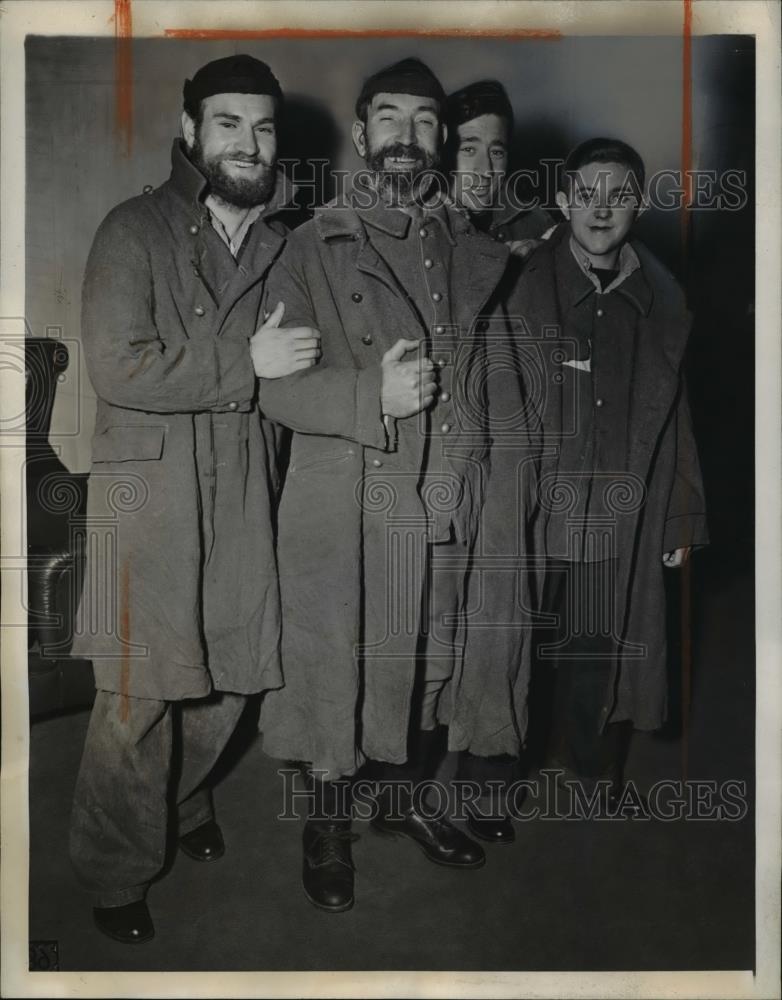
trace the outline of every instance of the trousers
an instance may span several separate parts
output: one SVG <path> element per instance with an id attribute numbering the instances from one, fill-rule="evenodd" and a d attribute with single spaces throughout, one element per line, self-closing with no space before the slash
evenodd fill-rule
<path id="1" fill-rule="evenodd" d="M 165 862 L 170 815 L 175 807 L 178 834 L 183 836 L 214 817 L 211 790 L 204 784 L 235 729 L 246 702 L 246 696 L 230 693 L 216 693 L 205 699 L 177 702 L 132 698 L 99 689 L 92 711 L 74 795 L 70 832 L 70 857 L 78 879 L 97 907 L 121 906 L 143 899 L 152 880 L 159 874 Z"/>

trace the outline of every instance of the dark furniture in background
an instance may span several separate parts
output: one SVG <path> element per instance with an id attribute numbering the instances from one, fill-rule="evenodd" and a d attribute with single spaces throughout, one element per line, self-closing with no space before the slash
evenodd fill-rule
<path id="1" fill-rule="evenodd" d="M 28 670 L 31 718 L 91 704 L 94 696 L 94 680 L 90 661 L 69 656 L 72 641 L 75 615 L 82 584 L 82 558 L 78 550 L 76 529 L 85 517 L 88 475 L 71 473 L 60 460 L 49 441 L 49 432 L 58 378 L 68 365 L 67 346 L 56 339 L 28 337 L 25 342 L 26 413 L 27 427 L 26 451 L 28 602 Z"/>

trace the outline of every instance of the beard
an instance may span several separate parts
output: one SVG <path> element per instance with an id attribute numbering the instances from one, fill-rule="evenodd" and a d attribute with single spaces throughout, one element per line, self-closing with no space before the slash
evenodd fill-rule
<path id="1" fill-rule="evenodd" d="M 393 205 L 407 205 L 422 201 L 432 184 L 432 173 L 439 164 L 439 156 L 429 153 L 416 143 L 406 144 L 397 142 L 387 144 L 377 149 L 368 148 L 365 158 L 366 165 L 374 176 L 378 191 L 386 202 Z M 400 158 L 413 159 L 413 163 L 399 167 L 387 168 L 385 162 L 387 158 Z"/>
<path id="2" fill-rule="evenodd" d="M 221 200 L 238 208 L 246 209 L 267 203 L 274 189 L 276 178 L 276 169 L 274 164 L 269 164 L 259 156 L 251 157 L 235 154 L 228 156 L 220 155 L 206 158 L 199 137 L 196 136 L 190 155 L 191 161 L 207 179 L 212 194 Z M 236 160 L 261 165 L 261 174 L 254 177 L 243 177 L 229 174 L 224 165 L 225 160 Z"/>

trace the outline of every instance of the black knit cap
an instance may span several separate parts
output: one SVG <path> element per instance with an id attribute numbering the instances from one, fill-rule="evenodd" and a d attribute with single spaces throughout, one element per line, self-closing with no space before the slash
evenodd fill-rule
<path id="1" fill-rule="evenodd" d="M 368 105 L 377 93 L 404 94 L 431 98 L 437 101 L 441 110 L 445 108 L 446 96 L 442 86 L 436 76 L 423 62 L 416 58 L 407 58 L 388 67 L 371 76 L 365 81 L 356 103 L 356 116 L 363 120 Z"/>
<path id="2" fill-rule="evenodd" d="M 280 104 L 284 98 L 278 81 L 267 64 L 248 55 L 238 54 L 209 62 L 200 68 L 195 74 L 192 80 L 186 80 L 183 88 L 184 110 L 193 118 L 197 117 L 201 101 L 210 96 L 227 93 L 260 94 L 272 96 Z"/>
<path id="3" fill-rule="evenodd" d="M 506 91 L 502 84 L 495 80 L 482 80 L 471 84 L 449 95 L 447 99 L 447 116 L 449 125 L 454 127 L 485 114 L 495 114 L 508 121 L 512 130 L 513 118 L 513 109 Z"/>

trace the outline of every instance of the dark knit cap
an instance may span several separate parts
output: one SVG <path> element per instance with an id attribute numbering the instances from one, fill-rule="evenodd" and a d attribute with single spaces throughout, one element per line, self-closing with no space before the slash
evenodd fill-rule
<path id="1" fill-rule="evenodd" d="M 201 101 L 210 96 L 226 93 L 263 94 L 271 96 L 280 104 L 283 98 L 279 83 L 267 64 L 248 55 L 239 54 L 215 60 L 201 67 L 195 74 L 192 80 L 186 80 L 183 89 L 184 109 L 193 118 L 197 117 Z"/>
<path id="2" fill-rule="evenodd" d="M 356 103 L 356 116 L 363 119 L 368 105 L 377 93 L 403 94 L 433 98 L 443 110 L 445 106 L 446 96 L 442 86 L 432 71 L 421 60 L 414 58 L 408 58 L 381 70 L 367 79 L 362 88 Z"/>
<path id="3" fill-rule="evenodd" d="M 449 95 L 447 101 L 448 123 L 452 128 L 485 114 L 495 114 L 508 121 L 512 129 L 513 119 L 513 110 L 505 88 L 497 80 L 482 80 L 471 84 Z"/>

